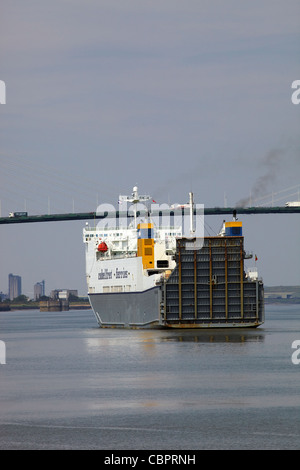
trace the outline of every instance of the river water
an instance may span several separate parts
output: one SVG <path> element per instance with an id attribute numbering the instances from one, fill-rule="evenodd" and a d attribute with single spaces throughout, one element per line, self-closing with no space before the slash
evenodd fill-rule
<path id="1" fill-rule="evenodd" d="M 292 362 L 293 342 L 300 339 L 300 305 L 288 306 L 266 305 L 266 323 L 258 329 L 196 331 L 99 329 L 91 310 L 47 313 L 36 311 L 0 312 L 0 338 L 6 345 L 6 364 L 0 364 L 0 449 L 102 449 L 106 450 L 231 449 L 300 449 L 300 365 Z"/>

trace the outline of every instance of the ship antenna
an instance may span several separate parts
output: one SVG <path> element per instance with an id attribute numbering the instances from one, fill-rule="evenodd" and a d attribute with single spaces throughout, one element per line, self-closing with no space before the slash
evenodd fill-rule
<path id="1" fill-rule="evenodd" d="M 131 203 L 133 204 L 134 220 L 134 227 L 136 230 L 137 226 L 137 204 L 140 203 L 145 203 L 150 200 L 150 195 L 139 195 L 138 192 L 138 187 L 134 185 L 133 190 L 131 196 L 127 196 L 121 195 L 119 197 L 119 202 L 126 202 Z"/>
<path id="2" fill-rule="evenodd" d="M 191 191 L 189 194 L 189 199 L 190 217 L 190 232 L 191 236 L 193 236 L 195 232 L 194 229 L 194 216 L 193 218 L 194 208 L 193 194 Z"/>

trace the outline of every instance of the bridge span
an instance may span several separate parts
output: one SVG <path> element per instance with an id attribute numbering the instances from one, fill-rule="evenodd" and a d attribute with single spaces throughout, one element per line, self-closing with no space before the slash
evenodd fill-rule
<path id="1" fill-rule="evenodd" d="M 15 217 L 0 217 L 0 224 L 15 224 L 26 223 L 49 222 L 56 222 L 67 221 L 96 219 L 129 217 L 133 217 L 132 212 L 129 214 L 125 212 L 116 211 L 114 212 L 105 212 L 101 213 L 95 212 L 70 213 L 35 215 L 31 215 Z M 209 208 L 204 208 L 204 215 L 224 215 L 231 216 L 235 213 L 236 215 L 247 214 L 245 215 L 258 214 L 289 214 L 296 213 L 300 214 L 300 207 L 288 207 L 284 206 L 272 207 L 262 207 L 249 207 L 245 208 L 241 207 L 235 207 L 223 208 L 219 207 Z M 170 214 L 170 211 L 163 210 L 150 213 L 155 216 Z M 178 214 L 182 213 L 181 209 L 171 209 L 171 213 Z M 137 217 L 144 214 L 137 212 Z"/>

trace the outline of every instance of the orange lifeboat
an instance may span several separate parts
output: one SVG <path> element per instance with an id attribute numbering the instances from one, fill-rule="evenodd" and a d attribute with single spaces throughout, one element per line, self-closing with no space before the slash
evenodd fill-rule
<path id="1" fill-rule="evenodd" d="M 99 243 L 97 250 L 98 248 L 98 252 L 100 252 L 105 253 L 108 249 L 108 248 L 105 242 L 100 242 L 102 243 Z"/>

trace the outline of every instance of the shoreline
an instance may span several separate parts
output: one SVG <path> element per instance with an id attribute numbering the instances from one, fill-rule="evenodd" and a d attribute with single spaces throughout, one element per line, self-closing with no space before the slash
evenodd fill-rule
<path id="1" fill-rule="evenodd" d="M 40 306 L 35 303 L 33 305 L 19 304 L 11 305 L 7 304 L 3 305 L 0 304 L 0 313 L 3 312 L 13 311 L 40 310 Z M 300 299 L 271 299 L 265 298 L 265 305 L 288 305 L 286 306 L 295 305 L 300 305 Z M 69 310 L 82 310 L 91 309 L 89 302 L 84 303 L 73 303 L 69 304 Z"/>
<path id="2" fill-rule="evenodd" d="M 0 312 L 14 311 L 25 310 L 40 310 L 40 305 L 36 303 L 34 303 L 29 305 L 27 304 L 6 304 L 2 306 L 0 303 Z M 89 302 L 85 303 L 70 303 L 69 306 L 69 310 L 78 310 L 82 309 L 83 310 L 87 309 L 91 309 Z"/>

